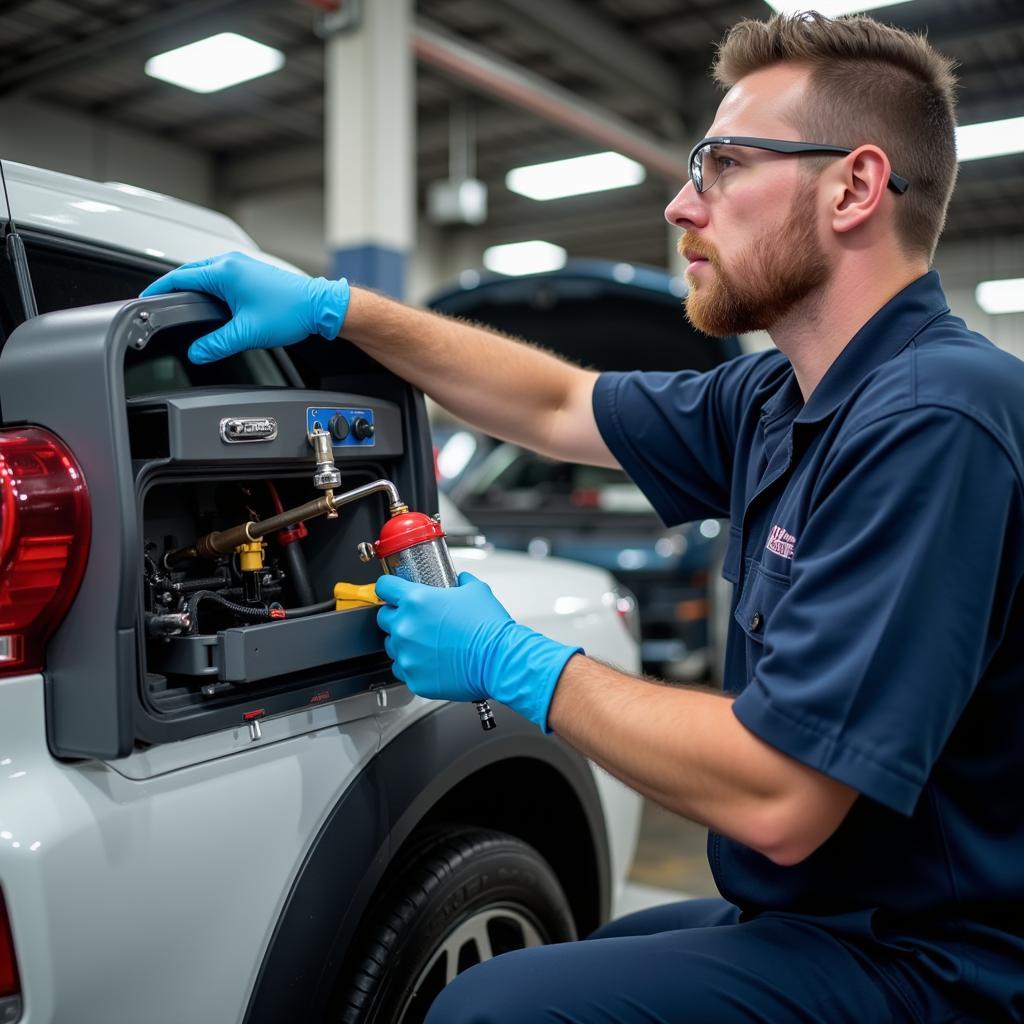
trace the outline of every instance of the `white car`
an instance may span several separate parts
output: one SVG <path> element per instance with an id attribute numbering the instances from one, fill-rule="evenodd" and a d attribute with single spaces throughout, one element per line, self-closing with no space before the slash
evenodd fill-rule
<path id="1" fill-rule="evenodd" d="M 367 583 L 380 570 L 359 561 L 359 542 L 373 542 L 390 512 L 384 480 L 416 511 L 437 509 L 423 397 L 346 344 L 311 340 L 285 351 L 258 351 L 197 368 L 184 355 L 188 342 L 224 320 L 225 310 L 195 293 L 134 300 L 143 285 L 177 263 L 237 249 L 271 261 L 237 225 L 219 214 L 145 191 L 4 163 L 13 219 L 24 241 L 38 315 L 21 323 L 33 300 L 8 261 L 0 272 L 0 671 L 0 1022 L 127 1024 L 318 1021 L 414 1022 L 457 971 L 505 950 L 586 934 L 608 917 L 633 856 L 640 799 L 560 742 L 498 705 L 495 730 L 484 731 L 471 705 L 423 701 L 393 680 L 371 606 L 333 610 L 335 582 Z M 468 542 L 449 522 L 454 563 L 487 581 L 515 618 L 627 671 L 640 666 L 633 605 L 605 572 L 569 562 L 539 561 Z M 274 517 L 327 494 L 368 487 L 368 496 L 297 526 Z M 245 542 L 220 543 L 237 526 Z"/>

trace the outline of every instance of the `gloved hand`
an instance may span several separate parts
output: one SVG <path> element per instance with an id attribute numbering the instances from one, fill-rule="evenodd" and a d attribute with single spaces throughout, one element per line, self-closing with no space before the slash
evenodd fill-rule
<path id="1" fill-rule="evenodd" d="M 411 582 L 391 574 L 379 577 L 375 593 L 387 603 L 378 611 L 377 622 L 386 635 L 385 648 L 394 663 L 394 675 L 420 696 L 436 699 L 475 701 L 491 698 L 508 706 L 548 732 L 547 717 L 554 690 L 567 660 L 583 649 L 566 646 L 515 622 L 494 596 L 489 586 L 469 573 L 461 573 L 458 588 L 439 588 Z"/>
<path id="2" fill-rule="evenodd" d="M 197 291 L 209 293 L 225 302 L 233 314 L 232 319 L 219 329 L 199 339 L 190 346 L 188 356 L 195 363 L 207 363 L 247 349 L 284 346 L 301 340 L 312 334 L 319 334 L 329 339 L 337 337 L 348 308 L 350 287 L 345 279 L 334 281 L 321 278 L 310 278 L 286 271 L 237 252 L 185 264 L 157 279 L 141 293 L 141 298 L 177 291 Z"/>

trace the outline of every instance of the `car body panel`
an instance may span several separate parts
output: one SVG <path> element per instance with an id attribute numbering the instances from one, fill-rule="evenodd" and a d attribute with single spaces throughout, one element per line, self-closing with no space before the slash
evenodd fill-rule
<path id="1" fill-rule="evenodd" d="M 289 263 L 263 251 L 237 223 L 223 214 L 177 199 L 121 183 L 103 183 L 5 160 L 3 166 L 16 224 L 137 253 L 175 265 L 236 250 L 297 273 L 305 273 Z"/>
<path id="2" fill-rule="evenodd" d="M 110 762 L 61 763 L 46 750 L 42 676 L 34 675 L 0 682 L 0 801 L 0 875 L 12 920 L 26 1000 L 24 1021 L 120 1021 L 239 1020 L 291 886 L 321 828 L 352 782 L 381 749 L 438 706 L 396 685 L 380 695 L 362 694 L 328 705 L 264 720 L 259 744 L 240 728 L 150 748 Z M 637 652 L 624 626 L 608 624 L 605 574 L 573 563 L 553 564 L 563 585 L 522 572 L 526 557 L 503 552 L 455 548 L 452 557 L 459 571 L 479 573 L 520 620 L 626 669 L 637 668 Z M 607 898 L 617 900 L 633 854 L 640 806 L 635 794 L 599 769 L 590 766 L 602 799 L 613 887 Z M 118 965 L 116 984 L 103 985 L 90 950 L 102 950 L 101 963 Z M 186 983 L 189 978 L 216 977 L 216 988 Z M 571 599 L 573 614 L 555 611 L 558 599 Z M 226 851 L 236 851 L 228 870 L 222 870 Z M 498 706 L 499 730 L 505 717 L 514 713 Z"/>
<path id="3" fill-rule="evenodd" d="M 346 946 L 366 955 L 357 931 L 358 920 L 384 875 L 388 862 L 424 820 L 431 824 L 450 821 L 446 812 L 432 813 L 454 797 L 472 806 L 473 824 L 514 832 L 535 847 L 556 871 L 571 906 L 582 896 L 591 906 L 577 923 L 582 934 L 599 923 L 593 911 L 607 912 L 611 858 L 600 829 L 607 817 L 591 766 L 566 744 L 542 734 L 530 723 L 496 704 L 503 724 L 484 734 L 471 707 L 432 702 L 414 722 L 393 726 L 387 741 L 350 786 L 315 839 L 279 919 L 251 998 L 245 1024 L 318 1021 L 332 1001 L 332 977 L 344 961 Z M 490 783 L 501 773 L 512 779 L 513 787 L 498 794 Z M 313 948 L 330 951 L 326 963 L 305 954 L 312 941 Z M 515 803 L 516 828 L 498 824 L 509 816 L 508 801 Z M 544 781 L 529 793 L 522 788 L 525 777 Z M 556 797 L 568 789 L 572 798 L 564 802 Z"/>
<path id="4" fill-rule="evenodd" d="M 283 901 L 282 885 L 293 878 L 309 840 L 355 773 L 377 753 L 380 727 L 373 717 L 281 743 L 256 744 L 226 760 L 209 761 L 138 782 L 101 763 L 61 764 L 46 753 L 42 679 L 32 676 L 0 684 L 0 747 L 9 761 L 0 794 L 5 840 L 0 840 L 0 873 L 13 927 L 28 1021 L 168 1021 L 184 1019 L 230 1021 L 239 1018 L 264 946 Z"/>

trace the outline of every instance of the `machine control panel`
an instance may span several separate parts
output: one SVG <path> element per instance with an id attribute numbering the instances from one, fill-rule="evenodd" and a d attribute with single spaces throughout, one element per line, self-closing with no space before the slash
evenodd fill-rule
<path id="1" fill-rule="evenodd" d="M 375 425 L 373 409 L 363 408 L 334 407 L 307 407 L 306 428 L 308 435 L 319 429 L 327 432 L 331 435 L 333 447 L 369 447 L 374 445 Z"/>

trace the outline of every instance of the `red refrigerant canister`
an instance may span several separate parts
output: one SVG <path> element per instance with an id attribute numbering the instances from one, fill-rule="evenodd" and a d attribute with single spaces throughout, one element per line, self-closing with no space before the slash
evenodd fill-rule
<path id="1" fill-rule="evenodd" d="M 383 525 L 379 538 L 373 545 L 367 544 L 360 545 L 360 556 L 367 562 L 373 557 L 379 558 L 385 572 L 415 582 L 436 587 L 458 587 L 457 576 L 438 517 L 432 517 L 421 513 L 407 511 L 394 516 Z M 475 703 L 484 730 L 495 728 L 495 719 L 487 701 L 480 701 Z"/>

